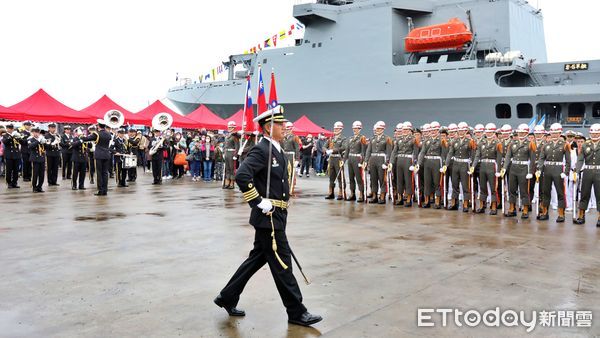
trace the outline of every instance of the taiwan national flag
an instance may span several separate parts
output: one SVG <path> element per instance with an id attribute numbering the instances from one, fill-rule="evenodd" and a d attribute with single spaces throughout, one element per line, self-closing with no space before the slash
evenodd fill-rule
<path id="1" fill-rule="evenodd" d="M 251 93 L 250 75 L 247 78 L 247 88 L 245 96 L 245 103 L 242 129 L 246 132 L 252 132 L 256 131 L 255 125 L 253 121 L 254 118 L 253 105 Z"/>
<path id="2" fill-rule="evenodd" d="M 258 109 L 258 115 L 259 115 L 268 110 L 268 108 L 266 102 L 266 98 L 263 80 L 262 75 L 262 71 L 260 67 L 259 68 L 259 83 L 257 103 Z"/>
<path id="3" fill-rule="evenodd" d="M 274 71 L 272 71 L 271 76 L 270 92 L 269 97 L 269 102 L 270 108 L 273 108 L 277 106 L 278 105 L 278 101 L 277 97 L 276 88 L 275 78 Z"/>

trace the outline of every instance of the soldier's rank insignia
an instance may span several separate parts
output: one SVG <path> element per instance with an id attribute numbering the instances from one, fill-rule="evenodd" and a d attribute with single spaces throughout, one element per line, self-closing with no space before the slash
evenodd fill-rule
<path id="1" fill-rule="evenodd" d="M 272 167 L 279 167 L 279 164 L 275 158 L 273 158 L 272 161 Z"/>
<path id="2" fill-rule="evenodd" d="M 589 148 L 586 148 L 586 153 L 590 153 L 591 152 L 591 148 L 587 147 Z"/>

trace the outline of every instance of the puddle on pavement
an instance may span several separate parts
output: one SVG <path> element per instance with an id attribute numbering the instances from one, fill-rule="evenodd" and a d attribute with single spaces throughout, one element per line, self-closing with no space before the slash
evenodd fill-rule
<path id="1" fill-rule="evenodd" d="M 116 213 L 99 213 L 95 215 L 85 216 L 79 216 L 75 217 L 75 221 L 94 221 L 98 222 L 107 221 L 113 219 L 118 219 L 125 218 L 127 214 L 118 212 Z"/>

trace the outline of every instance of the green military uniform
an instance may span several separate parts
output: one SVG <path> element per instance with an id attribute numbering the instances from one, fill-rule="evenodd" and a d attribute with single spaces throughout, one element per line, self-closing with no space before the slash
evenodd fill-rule
<path id="1" fill-rule="evenodd" d="M 576 172 L 581 173 L 580 181 L 581 179 L 581 197 L 578 208 L 578 216 L 574 223 L 577 224 L 585 224 L 585 211 L 588 207 L 590 201 L 592 187 L 594 190 L 596 201 L 597 210 L 600 210 L 600 205 L 599 201 L 600 197 L 600 144 L 598 141 L 588 140 L 584 144 L 578 155 L 578 158 L 576 168 Z M 600 219 L 596 225 L 600 226 Z"/>
<path id="2" fill-rule="evenodd" d="M 346 182 L 343 180 L 342 173 L 339 171 L 343 170 L 343 157 L 348 144 L 347 138 L 340 134 L 330 138 L 325 148 L 330 152 L 328 164 L 329 184 L 329 192 L 325 199 L 333 199 L 336 177 L 339 187 L 339 192 L 337 198 L 338 201 L 344 199 L 344 191 Z"/>
<path id="3" fill-rule="evenodd" d="M 290 184 L 290 190 L 293 194 L 295 183 L 295 177 L 294 173 L 296 169 L 296 164 L 299 160 L 300 146 L 300 139 L 296 136 L 290 133 L 291 134 L 286 135 L 281 143 L 284 152 L 287 159 L 288 180 Z"/>
<path id="4" fill-rule="evenodd" d="M 463 195 L 463 211 L 468 211 L 468 206 L 471 199 L 470 186 L 471 188 L 469 170 L 475 156 L 476 148 L 475 142 L 471 139 L 466 137 L 464 138 L 457 138 L 451 142 L 446 159 L 446 163 L 449 163 L 452 159 L 453 163 L 451 174 L 452 180 L 452 197 L 453 205 L 448 208 L 450 210 L 458 210 L 459 184 L 462 185 Z"/>
<path id="5" fill-rule="evenodd" d="M 486 212 L 485 211 L 488 195 L 488 186 L 491 199 L 491 209 L 490 214 L 496 215 L 498 203 L 498 179 L 496 175 L 500 171 L 503 155 L 503 149 L 502 142 L 494 138 L 482 138 L 478 144 L 473 164 L 474 167 L 479 166 L 479 174 L 480 192 L 479 190 L 480 208 L 475 212 L 480 213 Z"/>
<path id="6" fill-rule="evenodd" d="M 402 136 L 394 142 L 391 158 L 396 179 L 396 193 L 398 194 L 395 205 L 402 205 L 406 199 L 406 205 L 407 207 L 412 205 L 412 198 L 414 190 L 412 172 L 411 167 L 413 167 L 418 157 L 419 151 L 419 146 L 414 136 L 410 135 L 406 136 Z"/>
<path id="7" fill-rule="evenodd" d="M 542 170 L 541 175 L 537 180 L 538 192 L 538 219 L 542 212 L 541 206 L 542 202 L 545 198 L 544 193 L 545 193 L 543 189 L 545 176 L 544 177 L 544 172 Z M 544 140 L 540 140 L 536 139 L 536 160 L 540 160 L 542 150 L 546 143 Z M 532 180 L 530 187 L 529 195 L 532 202 L 535 197 L 536 181 Z M 547 197 L 550 199 L 550 196 Z"/>
<path id="8" fill-rule="evenodd" d="M 362 176 L 363 171 L 362 164 L 365 158 L 367 145 L 367 138 L 360 133 L 348 139 L 348 142 L 344 159 L 347 160 L 349 180 L 351 195 L 347 200 L 355 200 L 356 198 L 355 191 L 358 184 L 359 194 L 358 202 L 364 202 L 365 183 Z"/>
<path id="9" fill-rule="evenodd" d="M 393 146 L 392 140 L 389 136 L 382 134 L 376 135 L 369 141 L 366 153 L 365 161 L 368 164 L 371 182 L 371 193 L 373 194 L 373 198 L 368 202 L 373 203 L 385 204 L 386 193 L 387 189 L 387 181 L 386 174 L 387 170 L 383 168 L 383 165 L 389 164 L 389 162 Z M 380 188 L 381 192 L 379 198 L 376 196 Z"/>
<path id="10" fill-rule="evenodd" d="M 231 132 L 225 139 L 224 145 L 225 151 L 225 169 L 223 187 L 225 189 L 234 189 L 235 167 L 235 162 L 237 158 L 240 145 L 239 142 L 239 138 L 235 134 L 235 132 Z"/>
<path id="11" fill-rule="evenodd" d="M 504 162 L 504 170 L 507 171 L 510 165 L 510 170 L 508 182 L 509 192 L 509 201 L 510 205 L 509 210 L 506 216 L 512 217 L 516 216 L 516 204 L 519 192 L 521 195 L 521 204 L 523 208 L 522 218 L 528 218 L 528 214 L 531 203 L 529 196 L 529 190 L 530 180 L 525 177 L 531 175 L 535 170 L 535 153 L 536 145 L 525 138 L 524 140 L 515 139 L 510 142 L 507 150 Z"/>
<path id="12" fill-rule="evenodd" d="M 448 149 L 447 142 L 442 140 L 440 136 L 427 139 L 424 143 L 418 158 L 418 166 L 424 169 L 424 207 L 429 207 L 431 201 L 432 195 L 435 195 L 435 208 L 441 208 L 440 201 L 441 196 L 440 183 L 440 170 L 445 162 Z"/>
<path id="13" fill-rule="evenodd" d="M 541 171 L 544 178 L 543 185 L 541 180 L 538 184 L 542 187 L 541 202 L 541 210 L 540 219 L 544 220 L 548 219 L 548 208 L 550 204 L 551 190 L 553 184 L 557 193 L 559 213 L 559 218 L 556 222 L 564 222 L 566 204 L 565 185 L 565 178 L 567 178 L 571 167 L 571 149 L 569 144 L 560 137 L 558 140 L 545 143 L 540 151 L 540 156 L 537 165 L 539 171 Z"/>

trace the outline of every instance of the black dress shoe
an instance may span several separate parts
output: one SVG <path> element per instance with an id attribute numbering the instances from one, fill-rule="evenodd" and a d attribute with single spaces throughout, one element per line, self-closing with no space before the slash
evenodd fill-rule
<path id="1" fill-rule="evenodd" d="M 600 220 L 598 221 L 597 222 L 597 228 L 600 228 Z"/>
<path id="2" fill-rule="evenodd" d="M 72 190 L 78 190 L 77 187 L 72 187 Z"/>
<path id="3" fill-rule="evenodd" d="M 325 199 L 330 200 L 334 199 L 334 194 L 330 194 L 330 195 L 325 196 Z"/>
<path id="4" fill-rule="evenodd" d="M 233 306 L 230 306 L 226 305 L 224 300 L 220 294 L 219 296 L 218 296 L 214 299 L 214 303 L 218 306 L 225 309 L 229 315 L 230 316 L 245 316 L 245 311 L 241 310 L 238 309 Z"/>
<path id="5" fill-rule="evenodd" d="M 97 192 L 93 194 L 96 196 L 101 196 L 105 195 L 101 192 Z"/>
<path id="6" fill-rule="evenodd" d="M 556 223 L 561 223 L 565 222 L 565 217 L 563 217 L 559 216 L 556 220 Z"/>
<path id="7" fill-rule="evenodd" d="M 128 185 L 125 185 L 119 184 L 118 187 L 128 187 Z"/>
<path id="8" fill-rule="evenodd" d="M 322 317 L 317 315 L 313 315 L 308 312 L 304 312 L 300 317 L 296 318 L 289 318 L 288 321 L 290 323 L 299 325 L 304 326 L 310 326 L 321 321 Z"/>
<path id="9" fill-rule="evenodd" d="M 84 187 L 79 187 L 79 190 L 86 190 L 86 188 Z"/>

